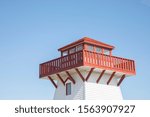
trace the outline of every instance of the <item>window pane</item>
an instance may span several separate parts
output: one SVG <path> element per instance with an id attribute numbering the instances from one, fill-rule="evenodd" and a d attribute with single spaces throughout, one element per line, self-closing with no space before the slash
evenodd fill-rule
<path id="1" fill-rule="evenodd" d="M 68 51 L 64 51 L 63 54 L 63 56 L 68 55 Z"/>
<path id="2" fill-rule="evenodd" d="M 96 47 L 96 51 L 97 53 L 101 53 L 102 51 L 102 49 L 98 47 Z"/>
<path id="3" fill-rule="evenodd" d="M 70 54 L 75 52 L 75 48 L 73 48 L 69 50 L 69 52 Z"/>
<path id="4" fill-rule="evenodd" d="M 109 55 L 110 50 L 106 49 L 104 49 L 104 54 Z"/>
<path id="5" fill-rule="evenodd" d="M 66 86 L 66 95 L 71 95 L 71 83 L 67 83 Z"/>
<path id="6" fill-rule="evenodd" d="M 90 45 L 88 45 L 88 50 L 90 51 L 94 51 L 94 46 Z"/>
<path id="7" fill-rule="evenodd" d="M 83 50 L 83 45 L 78 45 L 76 48 L 77 51 Z"/>

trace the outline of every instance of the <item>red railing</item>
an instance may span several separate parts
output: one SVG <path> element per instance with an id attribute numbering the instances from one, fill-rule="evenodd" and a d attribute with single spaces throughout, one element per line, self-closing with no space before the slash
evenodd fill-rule
<path id="1" fill-rule="evenodd" d="M 64 56 L 50 61 L 40 64 L 40 77 L 42 77 L 52 74 L 65 70 L 75 67 L 82 66 L 83 64 L 83 51 L 78 51 L 78 52 Z"/>
<path id="2" fill-rule="evenodd" d="M 131 60 L 127 59 L 114 56 L 111 56 L 99 53 L 89 51 L 85 50 L 84 51 L 84 65 L 91 66 L 99 67 L 100 68 L 106 68 L 112 70 L 120 71 L 121 72 L 125 72 L 130 74 L 131 72 L 131 74 L 135 74 L 135 65 L 134 60 Z"/>
<path id="3" fill-rule="evenodd" d="M 133 60 L 131 60 L 123 58 L 112 56 L 107 55 L 99 53 L 89 51 L 85 50 L 81 51 L 79 51 L 75 53 L 64 56 L 47 62 L 40 64 L 40 77 L 42 77 L 56 73 L 69 69 L 76 67 L 83 66 L 90 66 L 98 68 L 102 68 L 112 70 L 118 71 L 130 74 L 135 74 L 135 65 Z"/>

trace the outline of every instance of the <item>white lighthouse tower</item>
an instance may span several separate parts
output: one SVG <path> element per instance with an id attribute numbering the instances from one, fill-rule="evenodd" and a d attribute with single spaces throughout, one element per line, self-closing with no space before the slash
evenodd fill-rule
<path id="1" fill-rule="evenodd" d="M 47 79 L 51 81 L 54 86 L 56 90 L 55 89 L 54 99 L 57 100 L 86 100 L 95 99 L 99 100 L 104 99 L 123 99 L 122 94 L 120 89 L 120 85 L 124 79 L 125 78 L 129 76 L 135 75 L 135 65 L 134 60 L 130 60 L 125 58 L 117 57 L 112 55 L 112 51 L 114 48 L 114 46 L 109 45 L 93 39 L 86 37 L 83 38 L 65 46 L 59 49 L 58 49 L 61 53 L 61 57 L 54 59 L 44 63 L 40 64 L 40 78 L 43 79 Z"/>

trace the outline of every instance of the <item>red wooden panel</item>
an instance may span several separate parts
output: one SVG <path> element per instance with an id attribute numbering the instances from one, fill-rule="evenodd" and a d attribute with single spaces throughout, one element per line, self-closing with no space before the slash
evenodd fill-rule
<path id="1" fill-rule="evenodd" d="M 80 66 L 82 66 L 82 65 L 94 67 L 107 69 L 121 72 L 135 74 L 135 64 L 133 60 L 131 60 L 123 58 L 113 56 L 109 56 L 104 54 L 99 53 L 91 52 L 87 50 L 82 50 L 84 51 L 79 51 L 71 54 L 69 55 L 63 56 L 59 58 L 53 60 L 40 64 L 40 69 L 39 74 L 40 72 L 40 77 L 42 77 L 50 75 L 56 73 L 60 73 L 58 72 L 63 71 Z"/>

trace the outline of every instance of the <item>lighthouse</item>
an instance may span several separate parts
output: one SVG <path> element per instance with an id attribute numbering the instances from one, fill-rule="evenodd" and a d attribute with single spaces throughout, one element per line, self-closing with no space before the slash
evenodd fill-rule
<path id="1" fill-rule="evenodd" d="M 115 47 L 113 46 L 88 37 L 84 37 L 80 39 L 65 46 L 58 49 L 60 53 L 60 57 L 40 64 L 39 75 L 41 80 L 42 79 L 46 79 L 50 81 L 54 87 L 55 89 L 54 100 L 121 100 L 123 99 L 121 91 L 120 86 L 123 80 L 127 77 L 132 76 L 136 74 L 135 68 L 135 64 L 134 60 L 124 58 L 115 56 L 112 53 Z"/>

